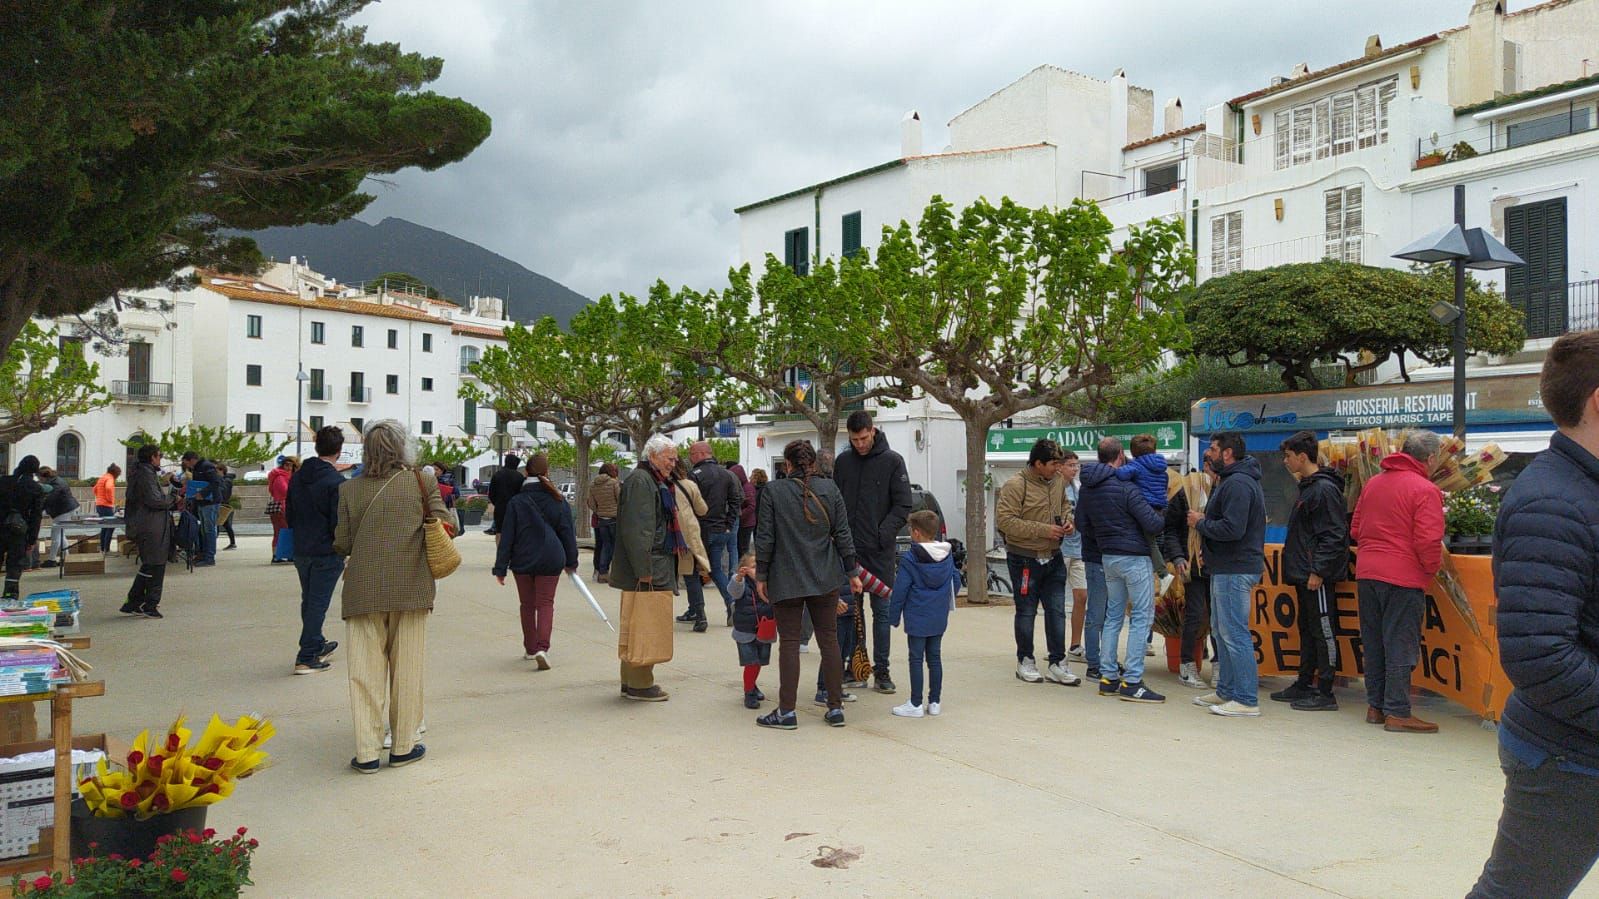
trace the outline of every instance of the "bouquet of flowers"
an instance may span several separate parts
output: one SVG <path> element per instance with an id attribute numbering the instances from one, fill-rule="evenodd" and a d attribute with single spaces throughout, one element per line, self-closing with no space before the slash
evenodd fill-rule
<path id="1" fill-rule="evenodd" d="M 117 818 L 132 815 L 140 820 L 190 807 L 212 804 L 230 796 L 237 781 L 263 769 L 270 759 L 259 747 L 276 733 L 271 723 L 257 716 L 243 716 L 230 726 L 214 715 L 197 743 L 190 746 L 191 731 L 184 726 L 186 718 L 179 716 L 160 743 L 151 746 L 148 731 L 139 733 L 127 758 L 126 771 L 112 771 L 106 760 L 100 760 L 95 775 L 80 782 L 80 792 L 92 814 L 98 817 Z"/>

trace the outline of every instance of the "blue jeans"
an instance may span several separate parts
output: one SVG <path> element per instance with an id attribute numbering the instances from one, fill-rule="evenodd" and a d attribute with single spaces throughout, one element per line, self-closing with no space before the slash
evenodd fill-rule
<path id="1" fill-rule="evenodd" d="M 297 555 L 294 561 L 299 577 L 302 592 L 300 609 L 302 625 L 296 664 L 304 664 L 317 660 L 326 641 L 322 629 L 334 589 L 345 567 L 344 559 L 336 555 L 323 555 Z"/>
<path id="2" fill-rule="evenodd" d="M 607 574 L 615 551 L 615 519 L 599 519 L 599 523 L 594 527 L 595 543 L 594 569 L 597 574 Z"/>
<path id="3" fill-rule="evenodd" d="M 101 530 L 100 539 L 102 554 L 110 551 L 116 529 L 108 527 Z M 97 517 L 109 517 L 115 515 L 115 508 L 96 504 L 95 511 Z"/>
<path id="4" fill-rule="evenodd" d="M 1107 593 L 1099 657 L 1102 678 L 1140 684 L 1144 673 L 1144 646 L 1149 637 L 1154 608 L 1154 590 L 1153 573 L 1148 555 L 1130 556 L 1106 554 L 1102 562 Z M 1119 646 L 1124 616 L 1130 618 L 1127 640 L 1128 648 L 1125 663 L 1118 663 Z"/>
<path id="5" fill-rule="evenodd" d="M 1229 574 L 1211 574 L 1211 599 L 1216 639 L 1220 655 L 1219 682 L 1217 694 L 1223 701 L 1232 700 L 1247 706 L 1258 706 L 1258 672 L 1252 638 L 1248 623 L 1250 597 L 1253 586 L 1260 580 L 1259 575 Z"/>
<path id="6" fill-rule="evenodd" d="M 925 657 L 929 683 L 926 701 L 937 703 L 941 701 L 942 670 L 941 651 L 942 634 L 930 636 L 907 636 L 911 695 L 911 705 L 920 706 L 923 702 L 923 661 Z"/>
<path id="7" fill-rule="evenodd" d="M 1107 600 L 1107 586 L 1103 562 L 1084 561 L 1087 596 L 1084 625 L 1084 650 L 1089 672 L 1099 671 L 1101 638 L 1105 620 Z"/>
<path id="8" fill-rule="evenodd" d="M 1015 612 L 1014 630 L 1018 661 L 1034 658 L 1034 638 L 1037 609 L 1043 603 L 1048 663 L 1055 664 L 1064 661 L 1066 653 L 1066 629 L 1065 596 L 1067 574 L 1064 558 L 1058 553 L 1042 564 L 1037 558 L 1007 553 L 1007 564 L 1014 592 Z M 1025 596 L 1022 589 L 1024 571 L 1028 572 Z"/>
<path id="9" fill-rule="evenodd" d="M 703 583 L 700 574 L 696 571 L 682 576 L 688 603 L 687 613 L 697 620 L 706 620 L 704 601 Z"/>
<path id="10" fill-rule="evenodd" d="M 717 533 L 706 531 L 703 536 L 711 569 L 710 573 L 727 607 L 733 602 L 728 588 L 731 577 L 737 566 L 736 551 L 736 529 Z"/>
<path id="11" fill-rule="evenodd" d="M 857 638 L 855 616 L 861 614 L 861 609 L 859 599 L 851 596 L 848 600 L 852 611 L 847 615 L 839 615 L 836 627 L 845 682 L 851 680 L 850 660 L 856 648 Z M 825 688 L 825 673 L 823 666 L 819 666 L 817 680 L 817 692 L 822 692 Z"/>
<path id="12" fill-rule="evenodd" d="M 215 503 L 198 507 L 197 514 L 200 530 L 200 548 L 196 562 L 214 562 L 217 548 L 217 523 L 219 506 Z"/>

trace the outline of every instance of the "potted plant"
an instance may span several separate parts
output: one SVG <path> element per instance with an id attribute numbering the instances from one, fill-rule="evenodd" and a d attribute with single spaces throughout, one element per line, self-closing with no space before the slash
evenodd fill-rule
<path id="1" fill-rule="evenodd" d="M 1479 155 L 1478 151 L 1469 141 L 1461 140 L 1454 145 L 1447 155 L 1448 161 L 1458 161 L 1472 158 Z"/>
<path id="2" fill-rule="evenodd" d="M 258 840 L 246 837 L 247 829 L 241 826 L 233 835 L 219 840 L 214 829 L 188 830 L 162 836 L 148 855 L 127 857 L 116 854 L 75 858 L 71 875 L 42 875 L 31 879 L 13 878 L 13 895 L 35 899 L 139 899 L 159 897 L 237 897 L 244 886 L 253 884 L 248 875 Z"/>
<path id="3" fill-rule="evenodd" d="M 1444 501 L 1447 543 L 1450 552 L 1460 554 L 1486 555 L 1491 553 L 1493 531 L 1501 500 L 1501 487 L 1496 484 L 1484 484 L 1446 494 Z"/>
<path id="4" fill-rule="evenodd" d="M 1434 150 L 1421 156 L 1416 160 L 1415 167 L 1418 170 L 1442 164 L 1447 160 L 1447 155 L 1444 151 Z"/>
<path id="5" fill-rule="evenodd" d="M 487 496 L 480 494 L 474 494 L 459 501 L 456 507 L 462 512 L 465 526 L 472 526 L 480 524 L 489 504 Z"/>

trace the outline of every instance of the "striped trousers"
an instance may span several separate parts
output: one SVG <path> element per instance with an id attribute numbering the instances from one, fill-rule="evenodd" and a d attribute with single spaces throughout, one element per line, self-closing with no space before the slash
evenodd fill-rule
<path id="1" fill-rule="evenodd" d="M 355 732 L 355 759 L 363 763 L 379 759 L 386 723 L 393 736 L 392 754 L 410 753 L 423 717 L 423 687 L 427 610 L 368 613 L 346 618 L 348 650 L 347 665 L 352 716 Z"/>

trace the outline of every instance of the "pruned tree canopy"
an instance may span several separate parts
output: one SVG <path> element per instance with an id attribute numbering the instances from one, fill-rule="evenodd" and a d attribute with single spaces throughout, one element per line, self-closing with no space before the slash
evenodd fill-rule
<path id="1" fill-rule="evenodd" d="M 237 469 L 264 463 L 282 451 L 290 441 L 286 439 L 275 442 L 271 436 L 251 434 L 228 426 L 211 427 L 200 425 L 187 425 L 168 429 L 157 435 L 138 434 L 121 442 L 130 449 L 153 443 L 160 447 L 167 462 L 176 462 L 183 453 L 193 451 L 203 458 Z"/>
<path id="2" fill-rule="evenodd" d="M 83 414 L 106 405 L 112 400 L 99 385 L 98 364 L 86 361 L 82 343 L 60 341 L 55 330 L 46 331 L 30 320 L 0 358 L 0 444 L 11 444 L 28 435 L 52 429 L 64 417 Z"/>
<path id="3" fill-rule="evenodd" d="M 174 275 L 192 265 L 251 272 L 262 262 L 254 242 L 227 231 L 342 221 L 363 209 L 373 198 L 360 190 L 365 178 L 411 167 L 434 169 L 465 157 L 490 134 L 490 118 L 471 104 L 422 90 L 440 75 L 442 60 L 404 52 L 394 43 L 367 44 L 363 29 L 346 23 L 371 0 L 86 0 L 0 4 L 0 270 L 0 351 L 10 344 L 30 317 L 83 312 L 119 290 L 175 284 Z"/>

